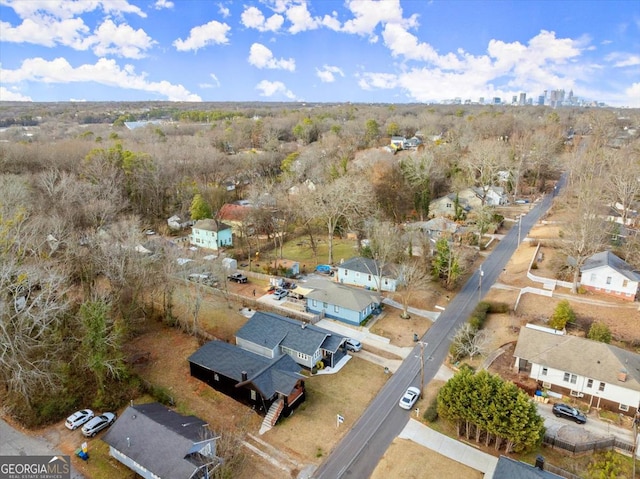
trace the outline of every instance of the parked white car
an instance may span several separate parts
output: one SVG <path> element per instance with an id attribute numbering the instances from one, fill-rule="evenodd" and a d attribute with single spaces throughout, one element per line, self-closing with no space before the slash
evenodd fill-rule
<path id="1" fill-rule="evenodd" d="M 400 400 L 399 405 L 402 408 L 407 410 L 411 409 L 418 399 L 420 395 L 420 390 L 415 387 L 409 387 L 405 393 Z"/>
<path id="2" fill-rule="evenodd" d="M 81 426 L 94 417 L 93 411 L 89 409 L 86 409 L 77 411 L 66 419 L 65 424 L 66 427 L 71 430 L 74 430 Z"/>

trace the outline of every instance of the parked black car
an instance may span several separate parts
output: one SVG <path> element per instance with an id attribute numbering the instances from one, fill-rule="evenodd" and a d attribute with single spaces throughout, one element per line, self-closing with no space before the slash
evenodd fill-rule
<path id="1" fill-rule="evenodd" d="M 557 417 L 563 417 L 574 421 L 579 424 L 583 424 L 586 423 L 587 419 L 585 415 L 575 408 L 566 404 L 558 403 L 553 405 L 552 412 Z"/>

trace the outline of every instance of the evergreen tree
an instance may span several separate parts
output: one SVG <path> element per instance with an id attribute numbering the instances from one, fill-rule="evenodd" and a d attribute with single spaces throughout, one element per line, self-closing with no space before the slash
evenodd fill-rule
<path id="1" fill-rule="evenodd" d="M 565 328 L 566 324 L 575 322 L 576 317 L 574 312 L 572 309 L 568 300 L 563 300 L 558 303 L 550 320 L 549 321 L 549 326 L 557 330 L 561 330 Z"/>
<path id="2" fill-rule="evenodd" d="M 212 217 L 211 209 L 208 203 L 204 199 L 201 194 L 196 194 L 193 199 L 191 205 L 190 209 L 191 219 L 195 221 Z"/>

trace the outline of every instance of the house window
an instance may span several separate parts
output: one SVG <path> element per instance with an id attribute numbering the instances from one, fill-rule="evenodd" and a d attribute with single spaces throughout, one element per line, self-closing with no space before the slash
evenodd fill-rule
<path id="1" fill-rule="evenodd" d="M 348 276 L 348 271 L 346 270 L 344 270 L 344 276 Z"/>
<path id="2" fill-rule="evenodd" d="M 214 379 L 215 381 L 219 381 L 219 375 L 216 373 L 214 373 Z"/>
<path id="3" fill-rule="evenodd" d="M 543 367 L 542 369 L 542 373 L 540 373 L 544 376 L 546 376 L 548 372 L 548 368 L 547 367 Z"/>
<path id="4" fill-rule="evenodd" d="M 626 279 L 624 280 L 623 281 L 622 286 L 623 288 L 627 288 L 628 286 L 628 280 Z"/>
<path id="5" fill-rule="evenodd" d="M 298 352 L 297 354 L 298 358 L 305 360 L 308 360 L 309 357 L 306 354 Z"/>
<path id="6" fill-rule="evenodd" d="M 596 281 L 596 273 L 591 273 L 590 278 L 590 282 L 592 282 L 592 283 Z"/>
<path id="7" fill-rule="evenodd" d="M 612 278 L 613 277 L 608 276 L 606 279 L 606 284 L 609 285 L 611 284 Z"/>
<path id="8" fill-rule="evenodd" d="M 323 309 L 327 309 L 328 307 L 328 303 L 324 302 L 323 303 Z"/>
<path id="9" fill-rule="evenodd" d="M 252 401 L 256 401 L 257 397 L 256 392 L 255 390 L 250 390 L 251 399 Z"/>
<path id="10" fill-rule="evenodd" d="M 625 412 L 629 410 L 629 406 L 627 405 L 621 404 L 620 403 L 619 408 L 621 411 L 625 411 Z"/>
<path id="11" fill-rule="evenodd" d="M 592 388 L 593 386 L 593 379 L 588 379 L 587 384 L 587 388 Z"/>
<path id="12" fill-rule="evenodd" d="M 368 275 L 368 281 L 371 281 L 371 275 Z"/>
<path id="13" fill-rule="evenodd" d="M 452 204 L 450 203 L 446 203 L 446 208 L 451 208 L 452 206 Z"/>
<path id="14" fill-rule="evenodd" d="M 339 307 L 338 305 L 334 305 L 334 311 L 335 313 L 339 313 L 340 311 Z"/>
<path id="15" fill-rule="evenodd" d="M 569 382 L 572 384 L 576 384 L 577 380 L 577 376 L 575 374 L 571 374 L 565 371 L 563 379 L 565 382 Z"/>
<path id="16" fill-rule="evenodd" d="M 311 302 L 312 306 L 315 307 L 317 306 L 317 302 L 314 298 Z"/>
<path id="17" fill-rule="evenodd" d="M 600 382 L 599 385 L 599 391 L 601 391 L 601 392 L 605 390 L 605 384 L 604 382 Z"/>

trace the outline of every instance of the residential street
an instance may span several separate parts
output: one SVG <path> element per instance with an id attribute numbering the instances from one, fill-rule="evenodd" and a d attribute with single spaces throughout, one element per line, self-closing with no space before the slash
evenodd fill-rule
<path id="1" fill-rule="evenodd" d="M 362 415 L 351 430 L 335 448 L 313 476 L 317 479 L 358 478 L 370 477 L 378 462 L 393 440 L 405 426 L 411 414 L 397 407 L 398 399 L 409 386 L 420 386 L 421 382 L 420 374 L 421 370 L 420 360 L 421 346 L 417 344 L 397 371 L 390 379 Z M 429 330 L 421 339 L 421 343 L 426 343 L 425 352 L 424 383 L 427 384 L 435 375 L 447 354 L 452 334 L 470 315 L 478 301 L 497 279 L 518 245 L 518 229 L 514 228 L 509 231 L 484 262 L 480 270 L 475 272 Z M 531 228 L 550 207 L 553 197 L 547 194 L 521 221 L 520 233 L 522 238 L 526 237 Z M 556 192 L 563 186 L 566 179 L 564 175 L 558 183 Z"/>
<path id="2" fill-rule="evenodd" d="M 61 455 L 60 451 L 57 451 L 49 442 L 44 439 L 25 434 L 14 428 L 1 418 L 0 420 L 0 455 L 15 456 L 54 455 Z M 71 474 L 71 479 L 82 479 L 85 477 L 72 467 Z"/>

